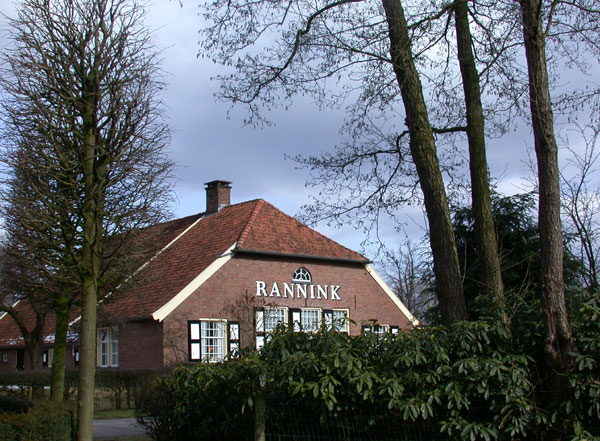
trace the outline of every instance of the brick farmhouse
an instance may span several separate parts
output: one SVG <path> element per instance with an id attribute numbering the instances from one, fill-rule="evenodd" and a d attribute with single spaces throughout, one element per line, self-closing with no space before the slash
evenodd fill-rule
<path id="1" fill-rule="evenodd" d="M 97 367 L 126 369 L 159 368 L 183 362 L 218 361 L 239 348 L 251 346 L 259 348 L 268 340 L 269 334 L 281 323 L 303 332 L 311 332 L 324 325 L 354 335 L 364 331 L 395 332 L 415 326 L 417 321 L 374 270 L 367 258 L 331 240 L 261 199 L 230 205 L 230 181 L 207 182 L 207 205 L 206 212 L 154 226 L 159 229 L 160 251 L 144 266 L 141 280 L 131 291 L 108 296 L 100 305 L 97 335 Z M 22 337 L 12 319 L 6 315 L 0 318 L 0 370 L 29 369 L 29 360 L 25 355 Z M 77 331 L 78 318 L 75 310 L 67 355 L 67 368 L 75 368 L 78 360 Z M 54 319 L 49 315 L 46 326 L 44 365 L 51 366 Z M 24 303 L 22 308 L 27 320 L 34 320 L 31 312 Z"/>

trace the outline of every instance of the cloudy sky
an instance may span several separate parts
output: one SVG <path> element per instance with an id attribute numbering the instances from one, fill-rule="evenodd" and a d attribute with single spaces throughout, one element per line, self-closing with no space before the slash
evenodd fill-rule
<path id="1" fill-rule="evenodd" d="M 309 102 L 297 99 L 292 107 L 271 116 L 275 126 L 259 129 L 243 126 L 243 111 L 233 111 L 229 120 L 226 115 L 229 105 L 217 102 L 213 97 L 218 85 L 209 79 L 219 71 L 210 62 L 197 58 L 200 21 L 198 14 L 198 1 L 186 0 L 183 6 L 176 0 L 152 0 L 148 9 L 147 24 L 155 30 L 155 43 L 162 51 L 168 87 L 163 95 L 173 132 L 171 155 L 178 165 L 176 173 L 176 193 L 179 201 L 173 209 L 175 216 L 180 217 L 203 211 L 205 206 L 204 182 L 218 179 L 233 181 L 232 203 L 258 198 L 267 200 L 288 214 L 295 215 L 308 200 L 312 188 L 304 186 L 309 177 L 307 170 L 297 170 L 293 161 L 283 159 L 286 154 L 317 154 L 331 149 L 339 140 L 339 132 L 344 116 L 343 111 L 320 111 Z M 523 190 L 523 177 L 529 173 L 525 160 L 532 142 L 529 130 L 525 129 L 489 143 L 488 159 L 492 176 L 501 179 L 500 189 L 506 193 L 515 193 Z M 319 225 L 318 230 L 348 247 L 359 250 L 364 234 L 349 226 L 339 230 Z M 423 217 L 419 210 L 406 211 L 406 221 L 410 235 L 417 238 L 423 234 L 422 223 Z M 389 239 L 391 247 L 399 245 L 402 240 L 391 226 L 384 226 L 382 236 Z M 8 0 L 0 0 L 0 11 L 11 16 L 15 7 Z M 5 30 L 5 19 L 1 18 L 1 28 Z M 5 41 L 5 33 L 1 32 L 0 38 Z"/>
<path id="2" fill-rule="evenodd" d="M 177 174 L 177 194 L 180 202 L 175 211 L 178 217 L 203 210 L 205 204 L 203 183 L 215 179 L 233 180 L 232 203 L 257 198 L 263 198 L 289 214 L 297 214 L 301 206 L 309 201 L 309 194 L 313 189 L 304 184 L 310 177 L 306 170 L 297 170 L 293 161 L 284 159 L 285 154 L 317 154 L 329 150 L 340 141 L 339 132 L 344 116 L 343 111 L 320 111 L 308 101 L 297 100 L 291 108 L 271 115 L 276 126 L 259 129 L 242 126 L 243 111 L 234 112 L 229 120 L 225 116 L 230 105 L 214 101 L 213 95 L 219 86 L 209 80 L 218 70 L 208 61 L 197 58 L 200 21 L 197 2 L 189 0 L 181 8 L 177 1 L 153 0 L 148 15 L 148 24 L 156 30 L 156 44 L 164 50 L 164 69 L 168 72 L 167 81 L 169 85 L 164 97 L 168 106 L 174 133 L 172 145 L 173 155 L 180 165 Z M 493 176 L 502 179 L 501 187 L 505 192 L 515 193 L 523 189 L 522 177 L 529 172 L 523 160 L 527 155 L 507 155 L 508 150 L 525 152 L 527 146 L 521 133 L 515 133 L 491 144 L 488 155 Z M 358 250 L 365 235 L 351 227 L 335 229 L 320 224 L 317 229 L 345 245 Z M 423 235 L 421 211 L 406 211 L 407 230 L 412 237 Z M 391 226 L 384 226 L 382 235 L 400 244 L 401 240 Z"/>

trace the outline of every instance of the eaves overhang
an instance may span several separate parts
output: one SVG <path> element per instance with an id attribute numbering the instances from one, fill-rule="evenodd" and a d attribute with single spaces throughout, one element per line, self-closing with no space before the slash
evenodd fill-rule
<path id="1" fill-rule="evenodd" d="M 273 256 L 317 260 L 331 261 L 336 262 L 355 263 L 364 265 L 372 263 L 369 259 L 358 259 L 338 257 L 313 255 L 307 254 L 291 253 L 271 251 L 253 249 L 239 248 L 234 249 L 235 253 L 253 254 Z"/>

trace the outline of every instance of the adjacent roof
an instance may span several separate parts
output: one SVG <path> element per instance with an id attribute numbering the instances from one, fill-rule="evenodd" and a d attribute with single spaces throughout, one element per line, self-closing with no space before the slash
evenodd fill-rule
<path id="1" fill-rule="evenodd" d="M 211 215 L 196 215 L 157 226 L 169 239 L 165 246 L 144 270 L 142 280 L 131 292 L 123 293 L 108 299 L 102 308 L 109 314 L 124 318 L 148 317 L 158 310 L 186 287 L 224 253 L 247 252 L 310 257 L 320 259 L 331 259 L 364 263 L 370 262 L 365 257 L 337 243 L 282 212 L 266 201 L 259 199 L 224 207 L 218 212 Z"/>
<path id="2" fill-rule="evenodd" d="M 23 346 L 23 337 L 18 327 L 13 319 L 7 314 L 0 314 L 0 347 L 11 346 Z M 36 316 L 34 311 L 29 302 L 22 300 L 17 303 L 14 307 L 30 331 L 32 330 L 36 320 Z M 46 315 L 43 329 L 44 343 L 51 344 L 54 340 L 54 334 L 56 323 L 56 318 L 55 313 L 51 312 Z M 79 309 L 73 307 L 69 315 L 73 319 L 79 315 Z"/>

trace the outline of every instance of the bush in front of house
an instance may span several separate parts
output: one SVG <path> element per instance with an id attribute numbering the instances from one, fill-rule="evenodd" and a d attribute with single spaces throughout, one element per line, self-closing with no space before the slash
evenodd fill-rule
<path id="1" fill-rule="evenodd" d="M 74 408 L 70 406 L 61 406 L 45 401 L 36 402 L 26 413 L 0 413 L 0 439 L 3 441 L 72 441 L 76 439 L 76 416 Z"/>
<path id="2" fill-rule="evenodd" d="M 264 366 L 254 353 L 248 356 L 232 360 L 228 363 L 215 364 L 200 364 L 193 368 L 183 367 L 178 368 L 173 372 L 157 379 L 153 386 L 144 390 L 140 400 L 140 405 L 136 410 L 139 420 L 145 427 L 155 441 L 195 440 L 246 441 L 254 441 L 252 399 L 255 394 L 256 386 L 255 382 L 261 375 Z"/>
<path id="3" fill-rule="evenodd" d="M 155 378 L 166 372 L 161 370 L 141 369 L 132 369 L 128 370 L 116 369 L 98 369 L 96 372 L 96 388 L 107 388 L 112 392 L 114 400 L 114 409 L 121 409 L 125 403 L 127 409 L 137 407 L 138 395 L 145 389 L 150 387 Z"/>
<path id="4" fill-rule="evenodd" d="M 459 322 L 450 327 L 430 326 L 394 335 L 363 334 L 355 337 L 324 330 L 314 334 L 278 331 L 260 352 L 242 352 L 239 358 L 220 363 L 178 367 L 172 374 L 158 379 L 145 393 L 138 408 L 140 420 L 158 441 L 225 440 L 252 439 L 255 427 L 256 402 L 266 402 L 265 420 L 269 436 L 281 434 L 293 427 L 294 434 L 285 433 L 286 439 L 311 439 L 319 428 L 328 430 L 328 439 L 360 440 L 371 439 L 399 441 L 404 439 L 487 440 L 536 439 L 552 419 L 559 422 L 562 439 L 583 441 L 600 439 L 600 299 L 596 293 L 582 293 L 582 306 L 572 322 L 577 348 L 572 354 L 573 368 L 570 378 L 571 389 L 560 407 L 551 411 L 540 407 L 544 392 L 539 369 L 543 362 L 534 358 L 499 317 L 491 317 L 471 322 Z M 418 433 L 409 433 L 404 429 L 418 427 Z"/>
<path id="5" fill-rule="evenodd" d="M 11 394 L 4 396 L 0 396 L 0 412 L 9 413 L 23 413 L 27 411 L 31 407 L 31 403 L 27 400 L 13 394 Z"/>
<path id="6" fill-rule="evenodd" d="M 148 391 L 149 401 L 141 404 L 142 422 L 158 441 L 169 439 L 180 441 L 214 439 L 227 440 L 253 436 L 255 403 L 263 398 L 266 405 L 265 419 L 270 434 L 278 428 L 285 430 L 296 424 L 297 436 L 304 436 L 305 427 L 317 430 L 332 421 L 341 425 L 327 428 L 350 440 L 372 439 L 376 430 L 378 439 L 403 440 L 399 432 L 415 425 L 422 429 L 417 439 L 512 439 L 525 436 L 533 430 L 537 415 L 532 398 L 532 385 L 529 379 L 530 357 L 510 352 L 510 334 L 499 321 L 461 322 L 449 328 L 430 327 L 383 337 L 368 333 L 354 337 L 326 330 L 313 334 L 281 331 L 259 352 L 241 354 L 240 358 L 221 363 L 178 368 L 171 376 L 160 379 L 152 391 Z"/>

